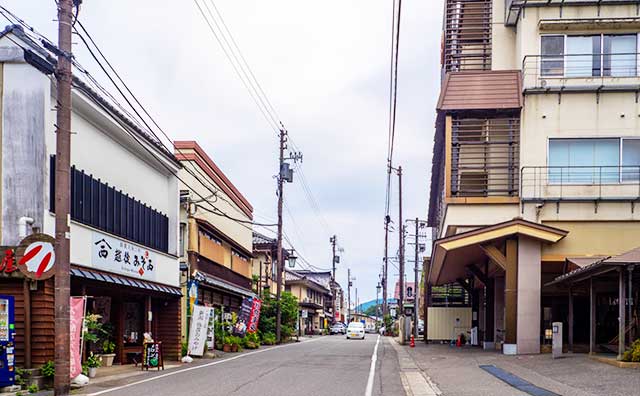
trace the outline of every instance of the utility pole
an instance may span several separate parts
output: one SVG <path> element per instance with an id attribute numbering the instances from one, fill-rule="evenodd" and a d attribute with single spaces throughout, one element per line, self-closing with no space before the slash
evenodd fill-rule
<path id="1" fill-rule="evenodd" d="M 387 214 L 385 217 L 385 246 L 384 250 L 383 273 L 382 283 L 383 291 L 383 316 L 388 314 L 388 306 L 387 301 L 388 297 L 387 293 L 388 265 L 388 242 L 389 226 L 390 218 Z"/>
<path id="2" fill-rule="evenodd" d="M 358 303 L 358 290 L 356 286 L 355 291 L 355 305 L 356 303 L 355 310 L 356 314 L 360 313 L 359 312 Z"/>
<path id="3" fill-rule="evenodd" d="M 398 306 L 400 311 L 400 315 L 404 315 L 404 306 L 403 308 L 404 297 L 404 232 L 402 210 L 402 168 L 400 165 L 397 170 L 399 181 L 399 217 L 398 222 L 399 230 L 399 270 L 400 274 L 399 281 L 399 297 Z"/>
<path id="4" fill-rule="evenodd" d="M 351 278 L 350 272 L 350 268 L 348 268 L 348 302 L 347 323 L 350 323 L 351 317 L 351 308 L 350 291 L 352 283 Z"/>
<path id="5" fill-rule="evenodd" d="M 58 46 L 60 50 L 55 74 L 57 80 L 56 149 L 55 190 L 55 253 L 56 257 L 55 286 L 55 359 L 54 393 L 57 396 L 65 396 L 69 394 L 70 388 L 70 231 L 69 224 L 70 202 L 71 111 L 71 89 L 72 71 L 71 67 L 73 0 L 58 0 Z"/>
<path id="6" fill-rule="evenodd" d="M 333 317 L 331 322 L 335 322 L 336 310 L 336 294 L 337 290 L 336 279 L 336 248 L 337 238 L 335 234 L 330 238 L 330 242 L 332 246 L 332 280 L 331 284 L 332 298 L 332 313 Z"/>
<path id="7" fill-rule="evenodd" d="M 414 276 L 414 309 L 413 313 L 414 327 L 413 325 L 414 336 L 417 340 L 418 336 L 418 316 L 419 298 L 419 271 L 418 263 L 419 251 L 419 220 L 416 216 L 415 221 L 415 237 Z"/>
<path id="8" fill-rule="evenodd" d="M 283 230 L 283 218 L 282 214 L 283 204 L 284 182 L 293 182 L 293 171 L 284 160 L 302 161 L 302 154 L 298 153 L 290 153 L 289 157 L 285 158 L 284 153 L 287 141 L 287 130 L 282 126 L 279 136 L 279 173 L 277 179 L 278 202 L 277 207 L 278 216 L 277 239 L 277 281 L 277 285 L 276 298 L 277 302 L 276 317 L 276 337 L 277 343 L 281 343 L 281 318 L 282 314 L 280 301 L 281 301 L 282 278 L 284 269 L 283 260 L 282 238 Z"/>

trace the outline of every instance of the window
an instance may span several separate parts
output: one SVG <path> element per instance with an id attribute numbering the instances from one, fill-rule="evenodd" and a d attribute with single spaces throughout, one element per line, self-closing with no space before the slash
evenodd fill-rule
<path id="1" fill-rule="evenodd" d="M 611 35 L 601 35 L 550 35 L 541 37 L 541 76 L 557 76 L 576 77 L 609 76 L 618 77 L 637 76 L 637 34 Z"/>
<path id="2" fill-rule="evenodd" d="M 187 224 L 185 223 L 180 223 L 180 242 L 179 246 L 180 250 L 179 253 L 180 257 L 184 257 L 186 248 L 185 246 L 186 238 L 186 228 Z"/>
<path id="3" fill-rule="evenodd" d="M 553 184 L 593 184 L 626 182 L 640 180 L 640 139 L 599 138 L 595 139 L 550 139 L 549 144 L 549 182 Z"/>
<path id="4" fill-rule="evenodd" d="M 168 217 L 125 193 L 85 172 L 72 166 L 71 170 L 70 213 L 72 220 L 112 234 L 153 249 L 164 252 L 168 252 L 169 230 Z M 55 212 L 55 156 L 50 156 L 50 211 Z"/>

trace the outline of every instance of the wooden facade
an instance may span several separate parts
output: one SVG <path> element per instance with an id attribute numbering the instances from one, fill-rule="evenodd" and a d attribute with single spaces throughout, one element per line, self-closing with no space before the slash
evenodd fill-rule
<path id="1" fill-rule="evenodd" d="M 0 278 L 0 295 L 9 295 L 14 296 L 15 302 L 16 354 L 16 365 L 23 367 L 39 366 L 54 358 L 55 333 L 54 328 L 54 279 L 36 282 L 37 290 L 30 290 L 30 282 L 21 277 L 12 276 Z M 30 331 L 30 337 L 26 336 Z"/>

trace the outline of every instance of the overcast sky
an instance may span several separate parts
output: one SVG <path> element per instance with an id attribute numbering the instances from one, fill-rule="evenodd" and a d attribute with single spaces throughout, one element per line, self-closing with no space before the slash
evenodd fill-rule
<path id="1" fill-rule="evenodd" d="M 218 9 L 304 158 L 302 168 L 328 227 L 311 208 L 296 174 L 293 184 L 286 184 L 285 231 L 301 255 L 316 267 L 329 268 L 331 264 L 330 236 L 335 233 L 344 252 L 338 270 L 338 281 L 346 288 L 347 267 L 351 268 L 361 302 L 374 298 L 382 261 L 384 237 L 383 224 L 384 211 L 392 0 L 330 0 L 319 2 L 295 0 L 215 0 Z M 272 222 L 276 219 L 275 175 L 277 171 L 277 136 L 263 118 L 191 0 L 84 0 L 79 18 L 135 94 L 172 138 L 196 140 L 255 207 L 255 221 Z M 404 216 L 426 218 L 436 99 L 438 95 L 442 0 L 404 0 L 402 12 L 395 163 L 404 167 Z M 3 5 L 57 42 L 56 12 L 54 0 L 0 0 Z M 111 90 L 109 84 L 76 37 L 74 49 L 77 59 Z M 397 183 L 393 184 L 392 219 L 397 222 Z M 396 254 L 398 234 L 392 233 L 390 251 Z M 390 293 L 397 277 L 397 269 L 391 265 Z"/>

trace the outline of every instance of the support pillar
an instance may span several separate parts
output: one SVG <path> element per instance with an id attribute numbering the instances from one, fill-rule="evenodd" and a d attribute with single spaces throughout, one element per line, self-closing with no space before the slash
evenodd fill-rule
<path id="1" fill-rule="evenodd" d="M 596 294 L 594 286 L 594 282 L 593 278 L 590 278 L 590 329 L 589 354 L 595 354 L 596 340 Z"/>
<path id="2" fill-rule="evenodd" d="M 568 295 L 569 299 L 568 322 L 568 348 L 569 352 L 573 352 L 574 336 L 574 302 L 572 289 L 570 285 Z"/>
<path id="3" fill-rule="evenodd" d="M 485 349 L 493 349 L 495 345 L 494 331 L 495 327 L 494 307 L 495 305 L 495 288 L 493 279 L 488 279 L 485 288 L 485 318 L 484 322 L 485 327 L 484 340 Z"/>
<path id="4" fill-rule="evenodd" d="M 506 240 L 505 297 L 505 344 L 516 346 L 517 342 L 517 308 L 518 268 L 518 241 L 514 239 Z M 504 345 L 509 349 L 514 347 Z M 511 351 L 505 351 L 505 353 L 511 353 Z"/>
<path id="5" fill-rule="evenodd" d="M 619 268 L 619 325 L 618 348 L 618 353 L 617 360 L 621 360 L 625 350 L 626 322 L 626 286 L 624 281 L 625 276 L 625 272 L 623 268 Z"/>
<path id="6" fill-rule="evenodd" d="M 540 354 L 541 324 L 541 289 L 542 285 L 541 272 L 541 242 L 525 236 L 519 236 L 516 248 L 511 248 L 517 251 L 517 284 L 516 341 L 518 354 Z"/>

